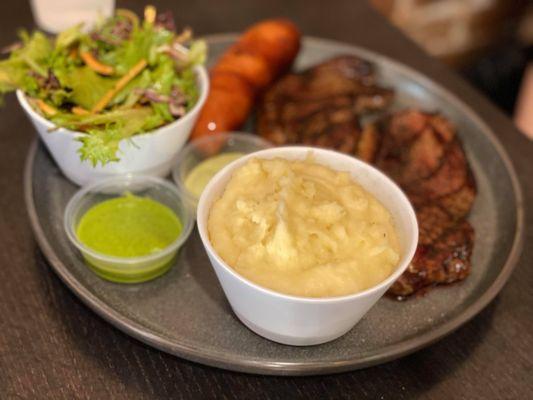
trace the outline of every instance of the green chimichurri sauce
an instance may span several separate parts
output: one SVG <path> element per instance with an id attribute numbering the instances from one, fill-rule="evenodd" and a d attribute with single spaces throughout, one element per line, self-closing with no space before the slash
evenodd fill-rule
<path id="1" fill-rule="evenodd" d="M 76 231 L 79 240 L 85 245 L 95 251 L 109 256 L 126 257 L 136 257 L 148 255 L 162 250 L 178 238 L 183 228 L 180 220 L 170 208 L 150 198 L 140 197 L 130 194 L 126 194 L 123 196 L 104 201 L 90 208 L 81 218 Z"/>

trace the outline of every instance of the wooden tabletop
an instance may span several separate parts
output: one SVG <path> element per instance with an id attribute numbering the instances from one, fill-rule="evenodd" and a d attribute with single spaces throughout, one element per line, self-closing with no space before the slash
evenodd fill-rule
<path id="1" fill-rule="evenodd" d="M 526 233 L 524 250 L 511 279 L 498 297 L 478 316 L 451 335 L 430 347 L 402 359 L 369 369 L 322 377 L 286 378 L 255 376 L 209 368 L 162 353 L 128 337 L 101 319 L 81 303 L 56 277 L 39 250 L 33 237 L 24 206 L 22 180 L 25 157 L 35 134 L 12 95 L 7 98 L 0 115 L 0 399 L 45 399 L 260 398 L 283 399 L 287 398 L 456 399 L 524 399 L 533 394 L 533 248 L 533 177 L 533 144 L 515 130 L 509 120 L 477 92 L 442 64 L 430 58 L 362 1 L 298 1 L 270 0 L 260 1 L 198 0 L 188 1 L 152 1 L 160 9 L 168 8 L 174 11 L 178 26 L 191 25 L 198 34 L 239 31 L 260 18 L 283 15 L 293 19 L 307 35 L 336 39 L 364 46 L 393 57 L 420 70 L 454 92 L 474 108 L 496 133 L 512 158 L 525 194 L 526 214 Z M 28 1 L 0 2 L 0 46 L 14 42 L 17 27 L 33 28 Z M 145 1 L 129 0 L 127 5 L 140 12 Z M 118 1 L 120 7 L 127 1 Z"/>

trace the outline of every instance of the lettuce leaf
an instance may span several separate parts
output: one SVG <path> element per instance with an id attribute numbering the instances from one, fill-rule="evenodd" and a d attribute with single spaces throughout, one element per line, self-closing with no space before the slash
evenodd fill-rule
<path id="1" fill-rule="evenodd" d="M 98 74 L 88 67 L 84 66 L 85 67 L 76 68 L 68 70 L 60 74 L 58 77 L 62 84 L 70 90 L 70 101 L 71 101 L 85 109 L 90 110 L 108 90 L 112 88 L 116 82 L 116 79 L 109 78 L 105 78 Z"/>
<path id="2" fill-rule="evenodd" d="M 36 89 L 36 81 L 33 79 L 28 79 L 28 73 L 31 71 L 41 76 L 46 76 L 48 67 L 47 62 L 52 52 L 52 46 L 48 38 L 42 32 L 36 32 L 31 36 L 25 31 L 21 31 L 19 35 L 23 44 L 22 48 L 13 51 L 7 60 L 0 61 L 0 95 L 17 89 L 21 89 L 32 94 Z"/>
<path id="3" fill-rule="evenodd" d="M 99 114 L 77 115 L 69 113 L 63 113 L 52 117 L 52 121 L 57 124 L 74 130 L 78 130 L 82 127 L 91 127 L 86 129 L 86 134 L 78 139 L 82 144 L 79 152 L 81 160 L 89 160 L 94 166 L 100 163 L 103 165 L 110 162 L 118 160 L 119 144 L 121 140 L 127 139 L 140 132 L 147 131 L 146 125 L 150 118 L 153 114 L 153 110 L 149 107 L 142 107 L 123 110 L 118 110 L 103 114 Z"/>
<path id="4" fill-rule="evenodd" d="M 115 67 L 117 74 L 122 75 L 126 73 L 133 66 L 142 59 L 146 59 L 152 67 L 157 63 L 157 49 L 161 46 L 170 42 L 173 36 L 172 32 L 165 30 L 156 30 L 151 27 L 146 27 L 143 29 L 138 29 L 133 31 L 130 39 L 122 45 L 106 51 L 102 51 L 99 55 L 101 61 L 107 64 Z"/>
<path id="5" fill-rule="evenodd" d="M 199 95 L 199 89 L 197 83 L 196 74 L 192 70 L 188 69 L 181 72 L 179 76 L 174 79 L 174 85 L 180 88 L 180 89 L 188 100 L 187 105 L 187 111 L 189 111 L 195 104 L 198 99 Z"/>

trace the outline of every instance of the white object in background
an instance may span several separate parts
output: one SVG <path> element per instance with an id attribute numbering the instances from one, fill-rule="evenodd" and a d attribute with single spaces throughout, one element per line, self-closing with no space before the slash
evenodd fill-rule
<path id="1" fill-rule="evenodd" d="M 395 183 L 374 167 L 350 156 L 328 150 L 306 147 L 280 147 L 252 153 L 229 164 L 215 175 L 208 184 L 200 197 L 197 212 L 197 225 L 200 236 L 209 258 L 232 309 L 240 320 L 254 332 L 276 342 L 292 345 L 315 345 L 333 340 L 348 332 L 383 295 L 392 284 L 407 268 L 416 250 L 418 239 L 418 226 L 414 211 L 408 199 Z M 207 228 L 207 222 L 210 208 L 214 201 L 220 197 L 234 170 L 241 166 L 252 157 L 270 159 L 278 157 L 290 160 L 304 160 L 311 152 L 314 161 L 339 171 L 346 171 L 362 186 L 379 200 L 392 215 L 400 243 L 402 255 L 395 271 L 387 278 L 377 285 L 361 292 L 348 296 L 325 298 L 307 298 L 282 294 L 260 286 L 243 277 L 222 260 L 211 245 Z"/>
<path id="2" fill-rule="evenodd" d="M 72 26 L 82 22 L 87 26 L 91 26 L 99 17 L 107 17 L 111 16 L 114 10 L 115 0 L 31 0 L 31 6 L 34 18 L 39 28 L 52 33 L 58 33 Z"/>
<path id="3" fill-rule="evenodd" d="M 58 127 L 35 111 L 28 102 L 23 92 L 18 89 L 17 94 L 18 101 L 36 129 L 41 139 L 45 144 L 60 169 L 67 178 L 78 185 L 85 185 L 106 177 L 130 173 L 161 177 L 168 175 L 178 153 L 188 139 L 207 97 L 209 83 L 207 71 L 204 67 L 196 67 L 195 71 L 197 75 L 200 95 L 194 107 L 183 117 L 167 125 L 148 133 L 136 135 L 129 139 L 122 140 L 119 144 L 119 161 L 93 167 L 89 161 L 81 161 L 78 151 L 82 144 L 76 139 L 85 134 Z"/>
<path id="4" fill-rule="evenodd" d="M 445 0 L 437 1 L 397 0 L 392 2 L 391 18 L 393 22 L 407 32 L 409 36 L 431 54 L 437 56 L 445 56 L 466 51 L 472 48 L 475 43 L 478 17 L 496 7 L 498 0 Z"/>

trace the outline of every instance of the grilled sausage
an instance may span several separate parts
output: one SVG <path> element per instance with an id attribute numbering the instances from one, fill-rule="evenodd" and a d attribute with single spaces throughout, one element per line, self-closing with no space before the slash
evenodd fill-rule
<path id="1" fill-rule="evenodd" d="M 257 97 L 278 77 L 289 68 L 297 54 L 300 46 L 300 33 L 291 21 L 280 19 L 273 19 L 260 22 L 252 26 L 240 37 L 238 41 L 227 50 L 210 71 L 211 86 L 208 97 L 192 133 L 193 139 L 219 132 L 229 131 L 237 129 L 245 122 Z"/>

